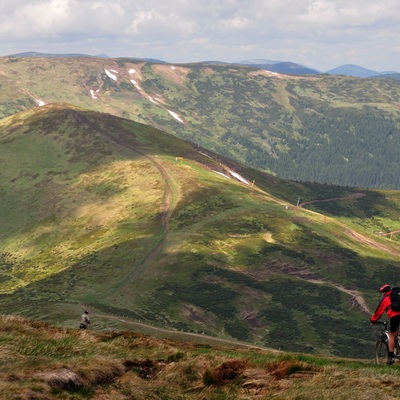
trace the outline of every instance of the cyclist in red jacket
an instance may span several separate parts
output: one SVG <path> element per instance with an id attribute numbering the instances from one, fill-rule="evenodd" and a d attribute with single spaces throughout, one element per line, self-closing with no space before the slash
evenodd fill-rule
<path id="1" fill-rule="evenodd" d="M 400 311 L 393 311 L 391 308 L 391 303 L 390 298 L 391 288 L 389 284 L 385 284 L 378 290 L 382 293 L 382 297 L 380 301 L 374 314 L 371 317 L 369 321 L 375 325 L 385 312 L 390 320 L 389 346 L 389 357 L 387 362 L 388 366 L 394 363 L 395 355 L 394 357 L 395 340 L 399 329 L 400 323 Z"/>

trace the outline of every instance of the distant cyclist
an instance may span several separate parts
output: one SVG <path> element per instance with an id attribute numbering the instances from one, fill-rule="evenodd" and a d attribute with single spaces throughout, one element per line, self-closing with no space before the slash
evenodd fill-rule
<path id="1" fill-rule="evenodd" d="M 79 328 L 82 329 L 87 329 L 88 325 L 92 322 L 90 322 L 89 313 L 87 310 L 85 310 L 81 317 L 81 322 Z"/>
<path id="2" fill-rule="evenodd" d="M 385 312 L 390 320 L 390 329 L 388 346 L 389 348 L 389 354 L 387 364 L 390 365 L 395 362 L 394 350 L 395 346 L 395 340 L 399 329 L 400 323 L 400 311 L 393 311 L 391 308 L 391 301 L 390 299 L 391 289 L 390 285 L 386 284 L 381 286 L 379 290 L 382 294 L 382 297 L 376 309 L 375 313 L 371 317 L 369 321 L 375 325 Z"/>

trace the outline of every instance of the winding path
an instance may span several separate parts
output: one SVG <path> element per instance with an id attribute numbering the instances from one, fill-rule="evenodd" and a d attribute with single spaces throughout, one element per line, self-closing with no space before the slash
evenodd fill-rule
<path id="1" fill-rule="evenodd" d="M 351 306 L 351 308 L 355 308 L 359 311 L 368 314 L 372 314 L 372 313 L 367 304 L 362 296 L 358 291 L 354 290 L 347 289 L 342 286 L 335 284 L 331 282 L 320 280 L 307 280 L 307 282 L 308 282 L 316 284 L 328 284 L 332 286 L 338 290 L 343 292 L 349 295 L 350 296 L 350 300 L 349 302 Z"/>
<path id="2" fill-rule="evenodd" d="M 163 165 L 153 157 L 122 141 L 111 133 L 103 133 L 110 141 L 122 147 L 127 148 L 145 158 L 149 160 L 158 170 L 165 185 L 163 197 L 163 202 L 161 212 L 161 239 L 153 249 L 146 255 L 144 259 L 137 264 L 133 265 L 128 274 L 117 284 L 109 291 L 104 295 L 107 296 L 124 286 L 130 281 L 140 275 L 148 264 L 158 256 L 164 247 L 168 239 L 169 233 L 169 220 L 177 204 L 176 195 L 173 194 L 179 191 L 171 176 Z"/>
<path id="3" fill-rule="evenodd" d="M 394 256 L 398 256 L 400 252 L 374 240 L 363 235 L 353 230 L 349 229 L 345 226 L 343 226 L 344 231 L 347 236 L 361 243 L 366 244 L 377 249 L 388 253 Z M 350 195 L 341 197 L 326 199 L 318 199 L 304 202 L 299 204 L 298 207 L 302 208 L 306 205 L 315 203 L 320 202 L 328 202 L 333 201 L 354 199 L 361 198 L 366 196 L 366 194 L 358 192 Z M 388 236 L 395 233 L 399 233 L 400 230 L 397 230 L 379 235 L 382 236 Z"/>
<path id="4" fill-rule="evenodd" d="M 395 230 L 388 232 L 381 232 L 380 231 L 379 236 L 390 236 L 397 233 L 400 233 L 400 229 L 396 230 Z"/>
<path id="5" fill-rule="evenodd" d="M 311 204 L 318 202 L 327 202 L 341 200 L 347 200 L 361 198 L 366 196 L 366 194 L 362 193 L 358 192 L 360 193 L 355 193 L 350 195 L 341 197 L 326 199 L 318 199 L 304 202 L 299 204 L 298 207 L 302 208 L 306 205 Z"/>
<path id="6" fill-rule="evenodd" d="M 140 322 L 133 321 L 127 318 L 123 318 L 116 316 L 100 312 L 96 314 L 96 318 L 103 317 L 107 319 L 112 319 L 134 327 L 139 331 L 141 330 L 150 331 L 163 334 L 165 336 L 170 336 L 177 340 L 186 340 L 195 339 L 195 341 L 199 343 L 201 342 L 209 344 L 213 344 L 231 346 L 233 345 L 238 347 L 253 348 L 275 352 L 280 352 L 277 350 L 250 343 L 211 336 L 205 334 L 173 330 L 154 326 Z"/>

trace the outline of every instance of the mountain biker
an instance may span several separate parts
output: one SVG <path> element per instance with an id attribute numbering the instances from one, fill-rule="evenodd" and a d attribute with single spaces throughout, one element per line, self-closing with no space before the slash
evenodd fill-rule
<path id="1" fill-rule="evenodd" d="M 81 322 L 79 328 L 82 329 L 87 329 L 88 325 L 92 322 L 90 322 L 89 313 L 87 310 L 85 310 L 81 317 Z"/>
<path id="2" fill-rule="evenodd" d="M 400 311 L 393 311 L 391 308 L 391 301 L 390 299 L 391 289 L 390 285 L 386 284 L 381 286 L 379 290 L 382 294 L 382 297 L 376 309 L 375 313 L 371 317 L 369 321 L 375 325 L 385 312 L 390 320 L 390 325 L 389 340 L 388 344 L 389 348 L 389 354 L 387 364 L 390 365 L 394 363 L 395 355 L 394 357 L 395 340 L 399 329 L 400 323 Z"/>

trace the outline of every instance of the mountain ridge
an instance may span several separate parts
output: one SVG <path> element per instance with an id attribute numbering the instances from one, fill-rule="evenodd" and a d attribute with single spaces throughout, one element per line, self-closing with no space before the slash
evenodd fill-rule
<path id="1" fill-rule="evenodd" d="M 300 76 L 279 74 L 253 67 L 228 64 L 159 64 L 143 61 L 120 59 L 87 58 L 42 59 L 38 58 L 0 58 L 2 92 L 0 94 L 0 115 L 5 116 L 43 104 L 64 101 L 86 108 L 110 113 L 156 127 L 241 163 L 292 180 L 326 183 L 338 185 L 395 189 L 400 187 L 399 177 L 395 172 L 398 165 L 396 149 L 399 145 L 398 124 L 399 112 L 398 101 L 400 88 L 397 81 L 383 78 L 368 81 L 356 78 L 324 75 Z"/>
<path id="2" fill-rule="evenodd" d="M 284 62 L 260 63 L 246 63 L 242 62 L 241 64 L 255 67 L 273 72 L 284 74 L 295 75 L 318 75 L 322 73 L 315 69 L 311 68 L 291 62 L 286 61 Z"/>
<path id="3" fill-rule="evenodd" d="M 392 71 L 386 71 L 380 72 L 364 68 L 357 65 L 351 64 L 345 64 L 330 70 L 326 72 L 327 74 L 342 75 L 358 77 L 363 78 L 369 78 L 384 75 L 394 74 L 398 74 L 398 72 Z"/>
<path id="4" fill-rule="evenodd" d="M 323 72 L 321 70 L 291 61 L 287 61 L 264 59 L 250 59 L 235 62 L 215 61 L 195 61 L 187 62 L 187 64 L 199 63 L 214 64 L 238 64 L 252 66 L 278 73 L 299 75 L 310 74 L 319 74 L 323 73 L 327 74 L 352 76 L 362 78 L 369 78 L 384 75 L 396 75 L 400 73 L 396 71 L 386 71 L 380 72 L 352 64 L 344 64 Z M 67 53 L 68 54 L 44 53 L 32 51 L 27 52 L 17 53 L 8 55 L 5 57 L 48 57 L 52 58 L 73 57 L 90 57 L 111 58 L 105 54 L 94 55 Z M 174 64 L 182 64 L 180 63 L 173 63 L 168 61 L 145 57 L 123 56 L 117 58 L 126 59 L 139 60 L 157 63 Z"/>

